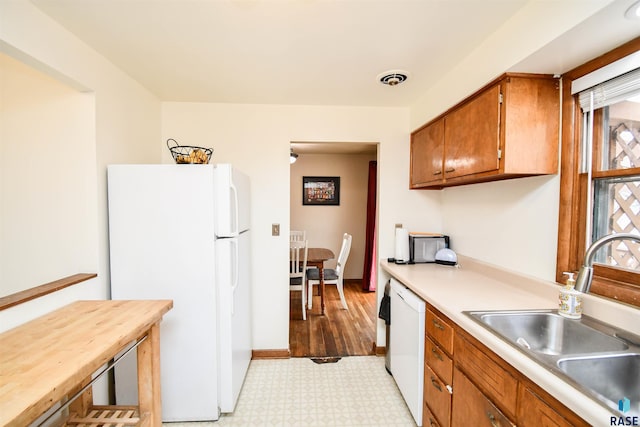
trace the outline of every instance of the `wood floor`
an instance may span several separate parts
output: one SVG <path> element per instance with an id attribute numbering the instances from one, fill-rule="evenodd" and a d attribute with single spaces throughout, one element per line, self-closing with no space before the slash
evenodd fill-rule
<path id="1" fill-rule="evenodd" d="M 307 320 L 302 320 L 301 304 L 299 291 L 290 291 L 290 336 L 289 341 L 291 357 L 333 357 L 371 355 L 375 354 L 374 347 L 376 336 L 377 306 L 375 292 L 362 292 L 361 287 L 361 281 L 345 281 L 344 292 L 350 310 L 344 310 L 335 285 L 327 285 L 325 297 L 325 315 L 320 315 L 320 297 L 315 294 L 313 302 L 313 309 L 307 312 Z"/>

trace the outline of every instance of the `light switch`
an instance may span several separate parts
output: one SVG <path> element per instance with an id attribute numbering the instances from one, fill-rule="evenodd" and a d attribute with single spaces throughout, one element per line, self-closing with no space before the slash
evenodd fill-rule
<path id="1" fill-rule="evenodd" d="M 280 225 L 278 224 L 272 224 L 272 236 L 279 236 L 280 234 Z"/>
<path id="2" fill-rule="evenodd" d="M 402 228 L 403 226 L 404 225 L 400 223 L 396 223 L 395 226 L 395 228 Z"/>

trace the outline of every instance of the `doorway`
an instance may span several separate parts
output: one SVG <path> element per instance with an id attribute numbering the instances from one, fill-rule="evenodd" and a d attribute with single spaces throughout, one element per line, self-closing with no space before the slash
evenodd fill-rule
<path id="1" fill-rule="evenodd" d="M 300 292 L 290 291 L 290 310 L 289 345 L 292 357 L 331 357 L 375 354 L 377 315 L 376 291 L 362 291 L 362 283 L 365 260 L 365 251 L 374 249 L 375 245 L 366 245 L 366 235 L 369 163 L 377 160 L 378 145 L 374 143 L 326 143 L 292 142 L 291 147 L 298 159 L 290 166 L 290 222 L 292 230 L 305 230 L 310 247 L 321 247 L 330 249 L 337 257 L 340 250 L 343 234 L 348 233 L 353 236 L 351 249 L 344 271 L 344 293 L 350 310 L 343 309 L 336 287 L 327 284 L 325 295 L 325 315 L 321 314 L 319 296 L 314 296 L 313 308 L 307 311 L 307 320 L 303 320 L 300 305 Z M 303 177 L 340 177 L 339 200 L 338 205 L 303 205 Z M 325 268 L 336 268 L 336 258 L 325 262 Z"/>

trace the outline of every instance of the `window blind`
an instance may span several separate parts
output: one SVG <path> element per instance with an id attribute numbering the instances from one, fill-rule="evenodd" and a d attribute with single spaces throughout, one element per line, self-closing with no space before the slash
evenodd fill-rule
<path id="1" fill-rule="evenodd" d="M 590 111 L 591 107 L 591 94 L 593 94 L 593 110 L 598 109 L 624 100 L 635 95 L 640 95 L 640 67 L 607 81 L 601 83 L 591 88 L 584 90 L 579 93 L 579 104 L 583 111 Z"/>

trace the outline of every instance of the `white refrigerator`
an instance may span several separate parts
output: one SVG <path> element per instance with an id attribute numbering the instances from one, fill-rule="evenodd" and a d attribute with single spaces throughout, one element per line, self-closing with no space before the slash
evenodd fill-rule
<path id="1" fill-rule="evenodd" d="M 250 179 L 228 164 L 211 165 L 109 165 L 108 170 L 108 189 L 111 299 L 172 299 L 175 307 L 165 315 L 160 326 L 162 421 L 186 421 L 217 420 L 220 413 L 233 412 L 251 359 L 251 348 L 250 201 Z M 115 403 L 124 405 L 137 403 L 136 362 L 134 353 L 115 366 Z"/>

